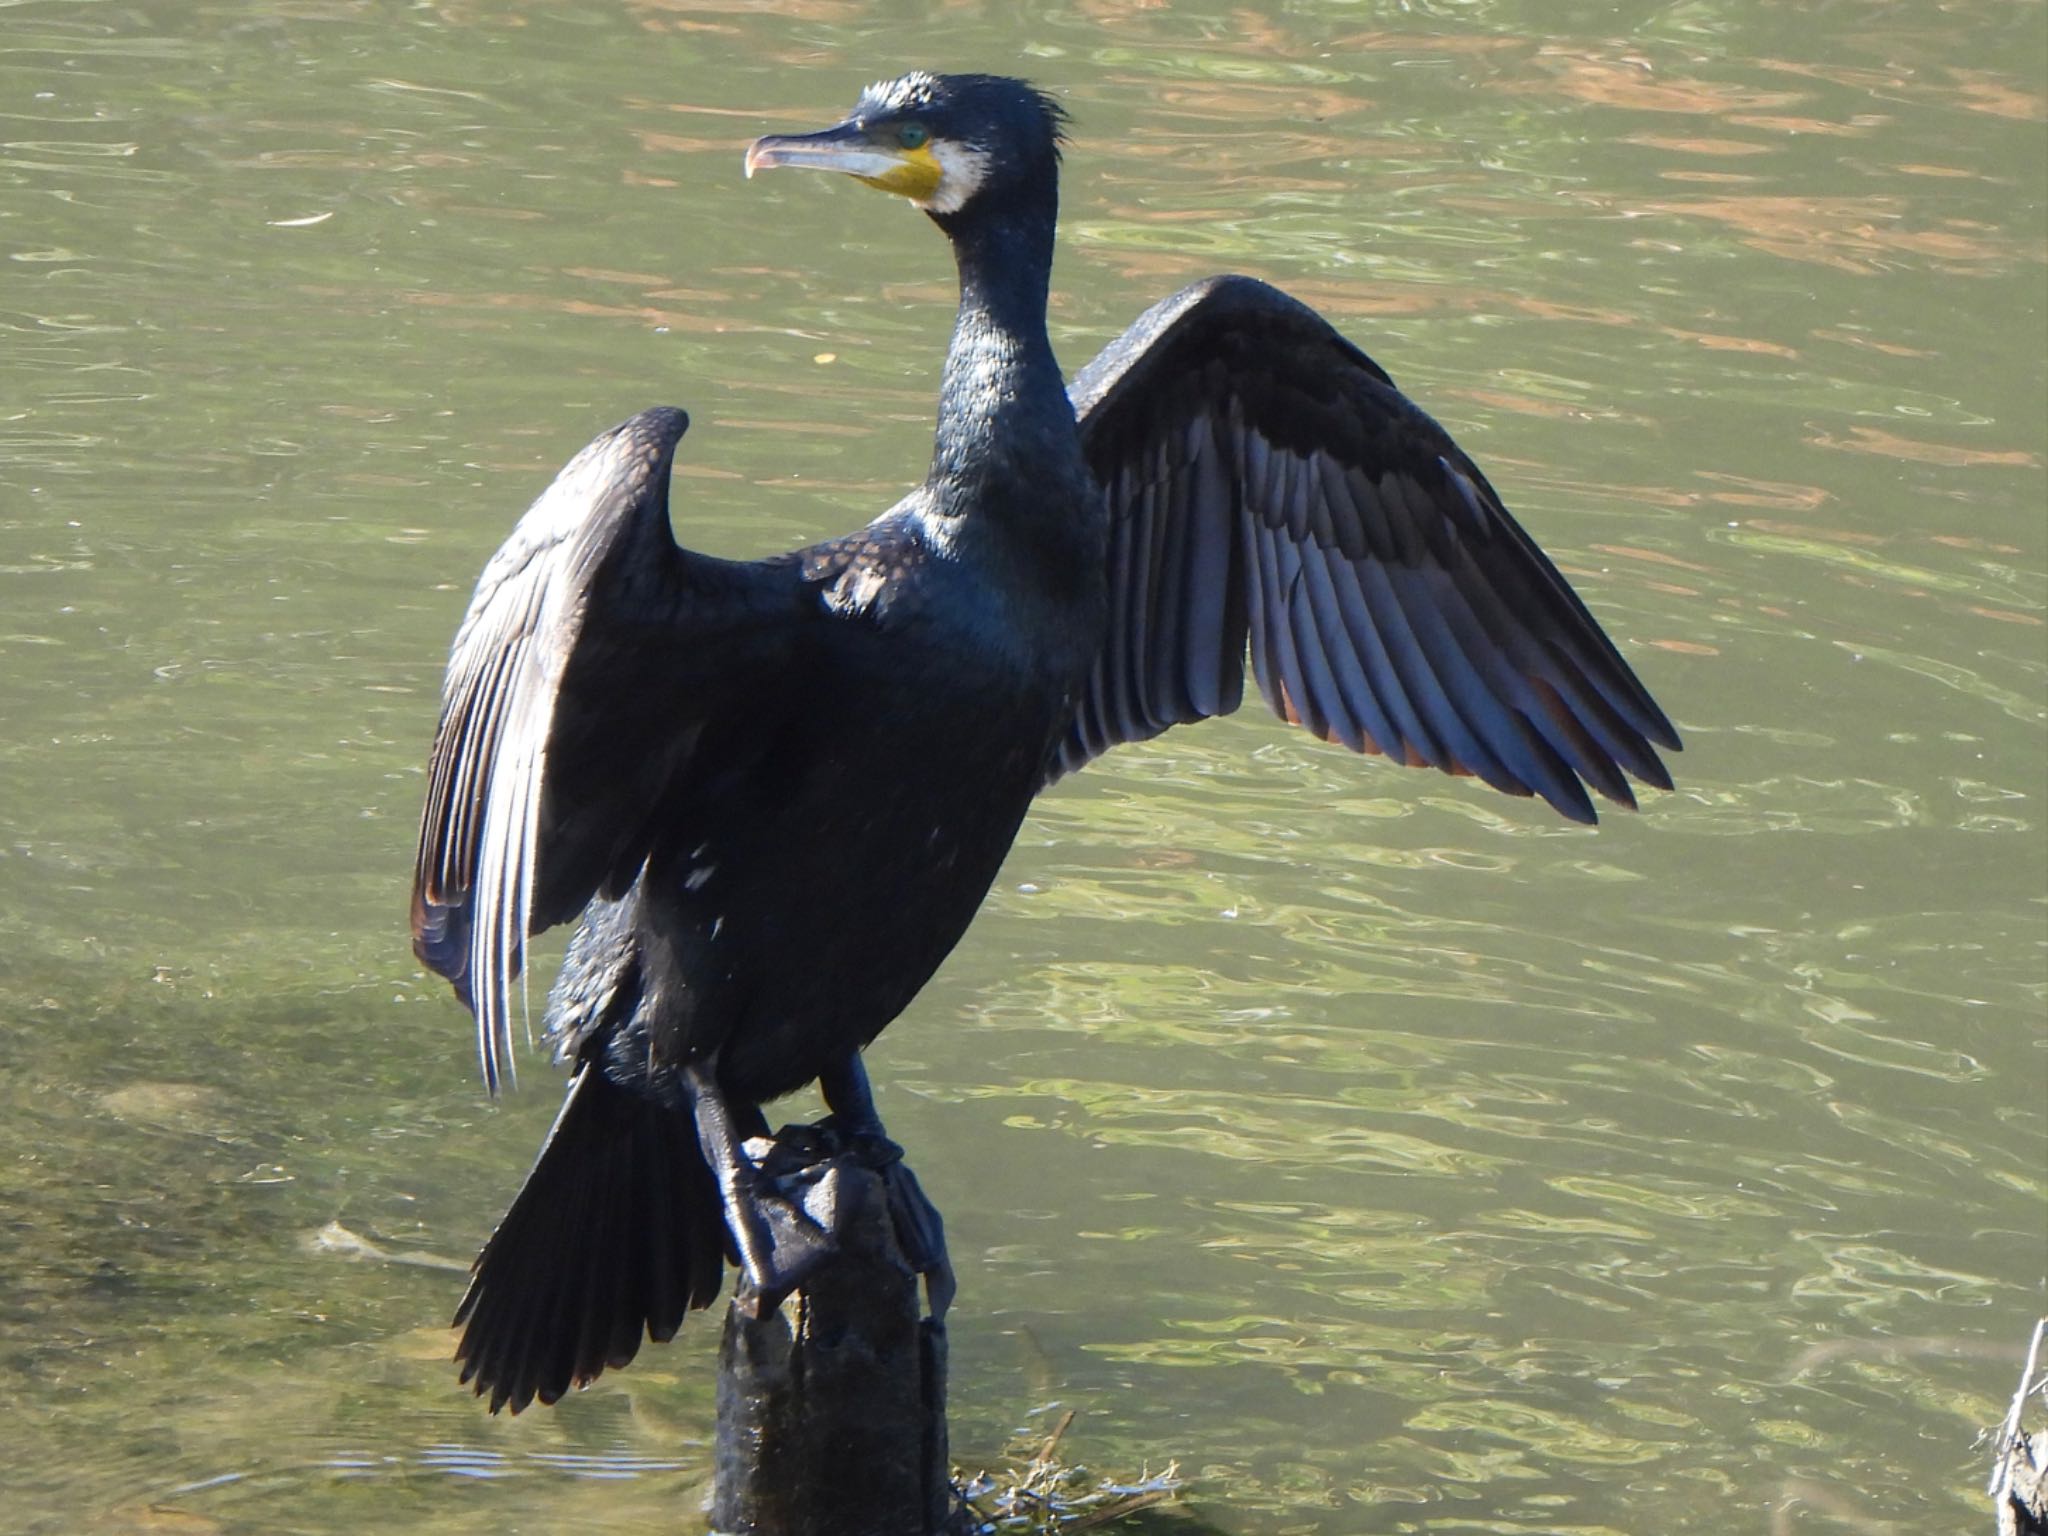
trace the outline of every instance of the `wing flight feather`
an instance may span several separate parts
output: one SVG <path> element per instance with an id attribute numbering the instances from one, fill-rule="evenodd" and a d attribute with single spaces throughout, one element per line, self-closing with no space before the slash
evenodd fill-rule
<path id="1" fill-rule="evenodd" d="M 1277 715 L 1354 750 L 1476 778 L 1511 794 L 1537 794 L 1574 821 L 1595 819 L 1587 788 L 1632 807 L 1628 775 L 1664 789 L 1671 783 L 1655 749 L 1680 747 L 1671 724 L 1561 576 L 1443 429 L 1400 393 L 1381 369 L 1303 305 L 1252 279 L 1227 276 L 1196 285 L 1156 306 L 1084 371 L 1071 390 L 1086 453 L 1109 500 L 1109 622 L 1104 647 L 1049 770 L 1056 778 L 1114 746 L 1238 706 L 1247 669 Z"/>

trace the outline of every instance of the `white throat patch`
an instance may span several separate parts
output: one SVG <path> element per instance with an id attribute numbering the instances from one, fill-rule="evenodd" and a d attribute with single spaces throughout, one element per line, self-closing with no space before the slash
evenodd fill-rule
<path id="1" fill-rule="evenodd" d="M 941 172 L 939 183 L 932 195 L 916 204 L 926 211 L 941 214 L 951 214 L 959 211 L 981 186 L 990 160 L 989 153 L 955 141 L 934 138 L 930 144 L 930 151 Z"/>

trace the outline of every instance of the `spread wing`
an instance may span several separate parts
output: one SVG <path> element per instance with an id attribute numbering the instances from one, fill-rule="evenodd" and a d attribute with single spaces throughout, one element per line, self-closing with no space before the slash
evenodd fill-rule
<path id="1" fill-rule="evenodd" d="M 1110 504 L 1109 625 L 1104 647 L 1051 764 L 1055 778 L 1115 746 L 1238 707 L 1246 660 L 1274 712 L 1320 737 L 1408 764 L 1475 776 L 1509 794 L 1538 794 L 1572 820 L 1596 820 L 1585 786 L 1632 807 L 1627 774 L 1666 790 L 1671 783 L 1654 747 L 1680 748 L 1673 727 L 1557 570 L 1509 514 L 1476 465 L 1370 359 L 1299 302 L 1247 277 L 1217 277 L 1156 305 L 1081 374 L 1071 391 L 1086 454 Z"/>
<path id="2" fill-rule="evenodd" d="M 648 852 L 653 814 L 709 719 L 768 673 L 793 628 L 787 621 L 796 584 L 787 567 L 722 561 L 682 551 L 671 534 L 666 503 L 673 454 L 689 422 L 681 410 L 656 407 L 597 437 L 565 467 L 487 564 L 453 645 L 429 768 L 411 904 L 415 952 L 450 982 L 476 1015 L 484 1076 L 492 1088 L 512 1069 L 509 993 L 523 970 L 526 937 L 574 916 L 599 891 L 615 896 L 630 886 Z"/>

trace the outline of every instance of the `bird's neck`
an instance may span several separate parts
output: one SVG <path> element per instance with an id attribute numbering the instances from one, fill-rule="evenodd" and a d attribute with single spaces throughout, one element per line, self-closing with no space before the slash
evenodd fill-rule
<path id="1" fill-rule="evenodd" d="M 1081 463 L 1072 411 L 1045 326 L 1056 208 L 1048 198 L 1042 206 L 1013 206 L 950 230 L 961 282 L 959 310 L 945 365 L 934 457 L 928 484 L 939 496 L 939 511 L 960 513 L 1003 503 L 1022 486 Z"/>

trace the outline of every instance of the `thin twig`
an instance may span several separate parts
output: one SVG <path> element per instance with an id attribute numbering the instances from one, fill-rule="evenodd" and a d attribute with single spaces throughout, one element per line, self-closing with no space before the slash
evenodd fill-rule
<path id="1" fill-rule="evenodd" d="M 1052 1460 L 1059 1444 L 1068 1430 L 1075 1420 L 1077 1411 L 1069 1408 L 1057 1423 L 1034 1457 L 1034 1463 L 1046 1463 Z"/>
<path id="2" fill-rule="evenodd" d="M 1994 1468 L 1986 1490 L 1988 1496 L 1995 1498 L 2001 1495 L 2010 1484 L 2011 1449 L 2019 1432 L 2025 1402 L 2034 1386 L 2035 1367 L 2043 1339 L 2044 1331 L 2048 1331 L 2048 1316 L 2037 1320 L 2020 1380 L 1997 1438 Z"/>

